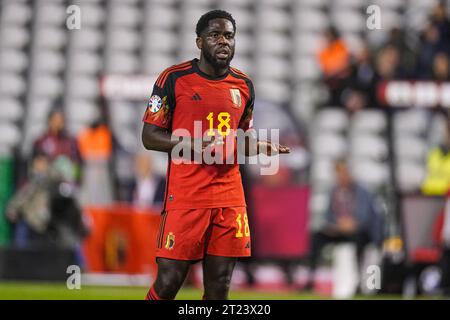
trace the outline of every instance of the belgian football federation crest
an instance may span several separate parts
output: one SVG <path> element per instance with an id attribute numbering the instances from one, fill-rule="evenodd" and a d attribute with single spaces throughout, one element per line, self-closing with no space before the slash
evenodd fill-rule
<path id="1" fill-rule="evenodd" d="M 117 272 L 123 270 L 129 258 L 129 237 L 126 233 L 121 230 L 113 229 L 107 231 L 104 247 L 104 261 L 107 271 Z"/>
<path id="2" fill-rule="evenodd" d="M 167 235 L 166 239 L 165 248 L 169 250 L 172 250 L 174 246 L 175 242 L 175 235 L 171 232 Z"/>
<path id="3" fill-rule="evenodd" d="M 233 106 L 236 108 L 240 108 L 241 106 L 241 97 L 239 89 L 230 89 L 230 92 L 233 103 Z"/>

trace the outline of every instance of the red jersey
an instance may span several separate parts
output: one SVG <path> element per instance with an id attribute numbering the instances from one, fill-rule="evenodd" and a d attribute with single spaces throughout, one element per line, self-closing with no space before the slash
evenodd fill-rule
<path id="1" fill-rule="evenodd" d="M 248 130 L 251 126 L 254 101 L 254 91 L 252 82 L 246 75 L 234 68 L 230 67 L 226 74 L 217 78 L 212 77 L 202 72 L 198 66 L 198 58 L 171 67 L 162 72 L 156 82 L 144 116 L 143 122 L 163 127 L 171 133 L 177 129 L 184 129 L 188 131 L 191 137 L 199 137 L 194 130 L 194 121 L 201 121 L 203 134 L 206 130 L 217 130 L 225 135 L 238 129 Z M 228 164 L 184 163 L 176 165 L 169 155 L 164 210 L 208 208 L 219 208 L 245 206 L 245 200 L 238 163 Z"/>

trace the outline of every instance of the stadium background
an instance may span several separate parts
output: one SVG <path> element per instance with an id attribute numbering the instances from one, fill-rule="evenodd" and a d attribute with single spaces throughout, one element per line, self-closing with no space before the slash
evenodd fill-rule
<path id="1" fill-rule="evenodd" d="M 160 202 L 152 208 L 143 208 L 130 201 L 129 192 L 135 178 L 135 158 L 143 152 L 140 138 L 141 120 L 154 80 L 165 67 L 198 56 L 194 29 L 198 18 L 209 9 L 220 8 L 231 12 L 237 21 L 236 54 L 232 64 L 252 77 L 256 88 L 255 122 L 256 128 L 279 128 L 281 143 L 291 146 L 292 153 L 280 160 L 280 173 L 274 176 L 259 176 L 256 165 L 243 168 L 252 232 L 254 257 L 239 264 L 233 277 L 233 289 L 269 292 L 269 298 L 308 297 L 329 297 L 333 290 L 332 252 L 319 272 L 312 295 L 294 295 L 306 283 L 309 231 L 320 229 L 328 203 L 328 194 L 335 181 L 332 161 L 346 156 L 355 179 L 374 193 L 385 218 L 382 247 L 372 249 L 367 261 L 381 266 L 386 294 L 408 294 L 408 284 L 415 279 L 434 293 L 435 268 L 420 278 L 416 271 L 437 264 L 440 248 L 433 240 L 433 225 L 444 204 L 444 196 L 424 196 L 421 187 L 426 176 L 428 149 L 445 140 L 446 108 L 450 106 L 447 87 L 435 85 L 449 80 L 449 28 L 439 35 L 442 71 L 436 72 L 434 65 L 438 50 L 428 43 L 429 22 L 436 18 L 438 1 L 400 0 L 262 0 L 162 0 L 80 1 L 36 0 L 0 0 L 0 278 L 1 298 L 18 297 L 33 290 L 33 286 L 10 281 L 60 281 L 54 288 L 64 291 L 67 265 L 73 264 L 73 249 L 55 247 L 43 249 L 31 246 L 19 247 L 14 243 L 16 225 L 8 221 L 6 210 L 9 200 L 27 182 L 34 141 L 46 131 L 48 112 L 56 105 L 64 109 L 67 129 L 82 148 L 84 179 L 68 178 L 77 189 L 90 233 L 83 243 L 83 285 L 136 285 L 133 297 L 138 299 L 155 275 L 152 250 L 159 221 Z M 324 33 L 332 25 L 339 31 L 340 51 L 328 58 L 320 54 L 328 45 Z M 381 8 L 381 29 L 370 30 L 367 24 L 369 4 Z M 152 158 L 152 171 L 163 177 L 166 169 L 165 155 L 147 152 Z M 81 9 L 81 29 L 70 30 L 66 24 L 75 11 L 65 11 L 73 3 Z M 199 287 L 200 269 L 196 265 L 186 286 Z M 90 128 L 102 119 L 100 139 Z M 90 298 L 87 289 L 70 298 Z M 108 288 L 95 297 L 123 298 L 107 294 Z"/>

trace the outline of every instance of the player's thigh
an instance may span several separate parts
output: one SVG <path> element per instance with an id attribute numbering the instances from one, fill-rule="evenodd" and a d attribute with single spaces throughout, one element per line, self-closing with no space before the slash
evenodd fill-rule
<path id="1" fill-rule="evenodd" d="M 158 271 L 157 276 L 157 281 L 164 282 L 176 282 L 181 284 L 184 280 L 187 274 L 192 263 L 192 261 L 177 260 L 162 258 L 157 258 Z"/>
<path id="2" fill-rule="evenodd" d="M 229 284 L 237 259 L 238 258 L 232 257 L 224 257 L 220 256 L 206 255 L 203 261 L 203 274 L 205 286 L 214 285 Z"/>
<path id="3" fill-rule="evenodd" d="M 157 240 L 156 257 L 161 258 L 180 260 L 199 260 L 203 258 L 205 249 L 205 243 L 206 237 L 210 224 L 211 209 L 191 209 L 187 210 L 170 210 L 164 213 L 162 217 L 160 229 Z"/>
<path id="4" fill-rule="evenodd" d="M 189 270 L 190 263 L 187 261 L 180 261 L 161 258 L 157 259 L 158 268 L 158 272 L 156 280 L 153 285 L 153 289 L 155 293 L 160 299 L 171 300 L 175 298 L 178 292 L 183 284 L 187 274 Z"/>
<path id="5" fill-rule="evenodd" d="M 211 227 L 211 235 L 207 244 L 207 254 L 209 255 L 225 257 L 247 257 L 251 255 L 251 251 L 250 228 L 247 214 L 246 207 L 232 207 L 228 208 L 223 208 L 214 213 L 214 217 Z"/>

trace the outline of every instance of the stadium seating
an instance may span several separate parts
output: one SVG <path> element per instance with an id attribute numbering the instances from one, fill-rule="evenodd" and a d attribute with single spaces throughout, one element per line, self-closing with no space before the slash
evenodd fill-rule
<path id="1" fill-rule="evenodd" d="M 0 52 L 0 69 L 6 71 L 16 72 L 20 72 L 24 71 L 27 66 L 28 62 L 27 56 L 23 52 L 10 48 L 12 49 L 5 49 Z"/>
<path id="2" fill-rule="evenodd" d="M 24 73 L 29 65 L 30 58 L 25 51 L 26 45 L 30 38 L 30 32 L 25 25 L 30 21 L 32 13 L 30 8 L 27 4 L 18 2 L 9 1 L 2 4 L 2 9 L 0 12 L 0 100 L 2 104 L 0 115 L 0 158 L 10 157 L 22 136 L 22 132 L 17 124 L 20 120 L 24 113 L 23 99 L 21 99 L 26 92 L 27 85 Z"/>
<path id="3" fill-rule="evenodd" d="M 233 64 L 253 78 L 258 99 L 289 106 L 291 113 L 307 129 L 311 154 L 312 213 L 318 214 L 327 208 L 326 194 L 334 182 L 333 160 L 347 156 L 356 179 L 376 191 L 389 183 L 390 166 L 387 160 L 389 148 L 387 135 L 388 119 L 385 113 L 378 110 L 364 110 L 350 117 L 341 106 L 333 106 L 318 110 L 317 106 L 325 100 L 328 94 L 321 80 L 321 71 L 317 61 L 317 54 L 323 44 L 322 31 L 334 24 L 341 33 L 351 52 L 357 52 L 365 39 L 374 48 L 385 39 L 390 28 L 402 23 L 416 32 L 422 29 L 435 0 L 375 0 L 370 3 L 381 6 L 383 18 L 383 30 L 369 31 L 366 26 L 366 0 L 226 0 L 222 1 L 208 0 L 183 1 L 179 0 L 75 0 L 74 4 L 80 6 L 82 14 L 82 27 L 78 30 L 67 30 L 66 25 L 66 1 L 48 0 L 3 0 L 0 5 L 0 156 L 19 148 L 25 158 L 29 155 L 32 143 L 45 128 L 46 116 L 55 101 L 62 99 L 71 133 L 75 134 L 98 117 L 101 92 L 99 77 L 110 74 L 142 74 L 154 77 L 168 66 L 198 56 L 198 50 L 195 44 L 195 23 L 205 11 L 219 6 L 231 12 L 237 21 L 236 54 Z M 425 154 L 429 147 L 439 142 L 444 130 L 442 117 L 428 112 L 413 110 L 396 111 L 392 119 L 394 134 L 393 148 L 397 163 L 394 171 L 401 190 L 407 192 L 417 191 L 425 174 Z M 140 121 L 145 108 L 145 101 L 115 101 L 107 104 L 111 125 L 121 149 L 131 154 L 140 150 Z"/>
<path id="4" fill-rule="evenodd" d="M 357 113 L 351 117 L 342 109 L 334 107 L 328 107 L 316 113 L 310 129 L 312 159 L 311 178 L 313 189 L 311 212 L 316 218 L 311 220 L 319 220 L 327 206 L 327 194 L 335 183 L 333 162 L 339 159 L 346 159 L 349 163 L 352 174 L 355 180 L 369 189 L 376 192 L 381 190 L 389 184 L 388 139 L 386 134 L 387 124 L 387 118 L 384 112 L 373 110 L 365 110 Z M 319 227 L 320 222 L 316 222 Z"/>
<path id="5" fill-rule="evenodd" d="M 3 22 L 1 27 L 0 38 L 0 43 L 3 48 L 23 48 L 25 44 L 29 41 L 29 34 L 28 30 L 24 27 L 18 25 L 12 24 L 8 24 L 5 22 Z"/>
<path id="6" fill-rule="evenodd" d="M 378 133 L 382 132 L 386 130 L 387 122 L 386 116 L 383 112 L 375 110 L 363 110 L 363 111 L 356 113 L 353 118 L 352 125 L 352 130 L 355 132 L 369 132 Z"/>
<path id="7" fill-rule="evenodd" d="M 176 0 L 168 1 L 94 1 L 80 0 L 73 2 L 82 9 L 82 29 L 69 31 L 64 26 L 67 15 L 64 1 L 43 0 L 34 8 L 31 1 L 5 1 L 1 12 L 0 39 L 1 52 L 0 59 L 0 79 L 7 77 L 9 85 L 5 90 L 16 95 L 24 94 L 26 88 L 31 88 L 25 109 L 31 108 L 36 95 L 54 99 L 62 97 L 96 100 L 100 93 L 97 86 L 93 84 L 97 76 L 103 73 L 110 74 L 158 73 L 167 66 L 192 57 L 198 52 L 195 43 L 195 21 L 208 9 L 219 6 L 216 0 L 195 0 L 188 3 Z M 361 45 L 362 33 L 366 33 L 364 8 L 366 0 L 347 0 L 337 3 L 328 0 L 316 1 L 261 1 L 249 0 L 244 1 L 228 0 L 220 3 L 223 8 L 232 12 L 238 24 L 236 65 L 252 76 L 260 97 L 275 102 L 297 101 L 301 104 L 293 103 L 293 113 L 307 118 L 313 116 L 314 105 L 318 102 L 317 94 L 306 93 L 304 89 L 292 99 L 292 88 L 301 82 L 310 87 L 316 87 L 320 78 L 320 71 L 315 57 L 322 43 L 321 32 L 332 23 L 342 32 L 351 50 L 356 52 Z M 413 1 L 409 7 L 404 0 L 376 1 L 386 13 L 387 21 L 402 9 L 408 9 L 412 18 L 418 17 L 423 7 L 430 8 L 421 1 Z M 19 74 L 29 67 L 34 75 L 27 81 Z M 33 26 L 33 42 L 29 41 L 31 26 Z M 31 50 L 24 50 L 27 43 L 31 43 Z M 70 89 L 74 83 L 80 88 Z"/>
<path id="8" fill-rule="evenodd" d="M 431 117 L 427 111 L 415 110 L 404 111 L 402 110 L 395 113 L 393 118 L 394 132 L 394 149 L 396 154 L 397 162 L 396 174 L 400 189 L 405 192 L 414 192 L 419 190 L 425 176 L 425 170 L 426 156 L 429 146 L 425 134 L 430 126 Z"/>
<path id="9" fill-rule="evenodd" d="M 323 130 L 328 131 L 342 131 L 348 126 L 349 120 L 347 115 L 345 111 L 336 108 L 332 109 L 331 108 L 323 111 L 317 114 L 316 119 L 315 119 L 318 132 L 322 132 Z"/>
<path id="10" fill-rule="evenodd" d="M 2 98 L 0 101 L 0 106 L 1 104 L 2 108 L 0 108 L 0 121 L 13 121 L 11 122 L 18 121 L 23 115 L 23 111 L 22 107 L 20 103 L 17 99 L 13 98 Z"/>
<path id="11" fill-rule="evenodd" d="M 104 40 L 102 32 L 96 28 L 89 27 L 85 27 L 70 34 L 70 49 L 73 50 L 79 49 L 94 50 L 100 49 L 104 42 Z"/>

